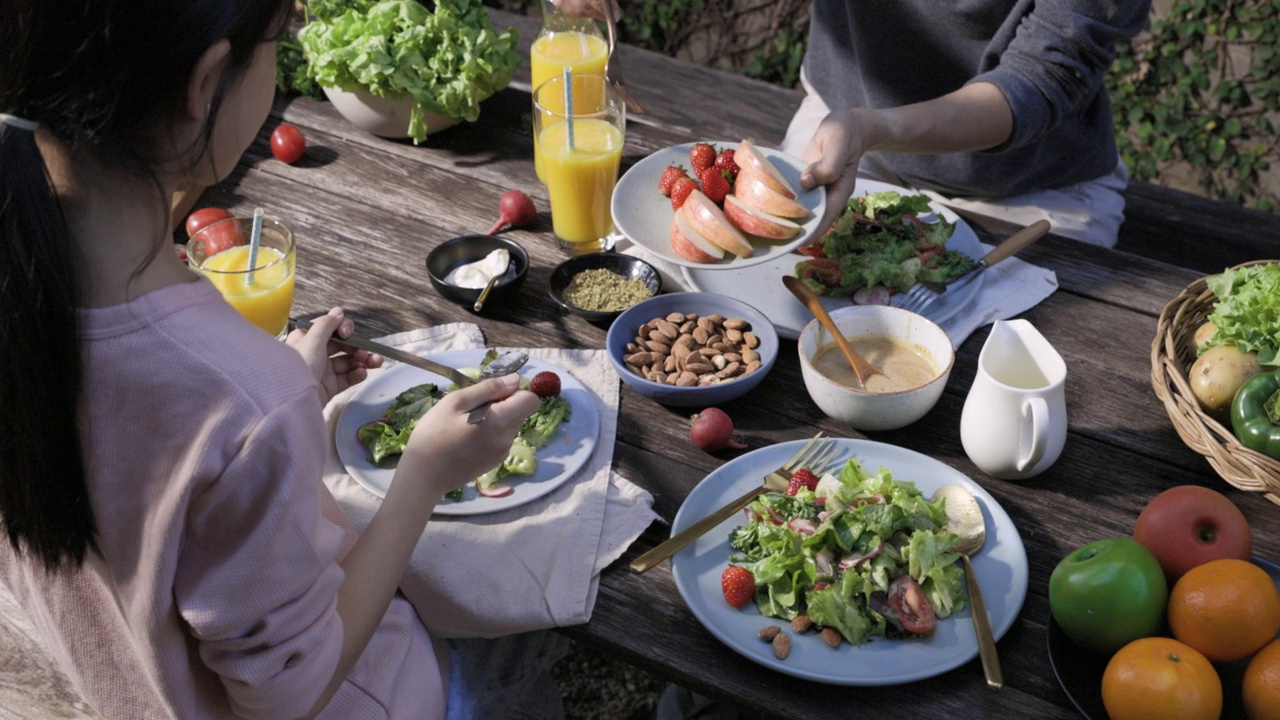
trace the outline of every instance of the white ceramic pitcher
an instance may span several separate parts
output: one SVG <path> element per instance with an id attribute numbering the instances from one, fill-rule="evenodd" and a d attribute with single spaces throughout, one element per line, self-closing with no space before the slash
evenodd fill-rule
<path id="1" fill-rule="evenodd" d="M 1065 391 L 1066 366 L 1061 356 L 1032 324 L 1025 320 L 995 321 L 980 354 L 976 376 L 963 407 L 961 422 L 961 438 L 964 449 L 974 464 L 992 476 L 1004 479 L 1025 479 L 1041 473 L 1056 461 L 1064 446 L 1067 430 Z"/>

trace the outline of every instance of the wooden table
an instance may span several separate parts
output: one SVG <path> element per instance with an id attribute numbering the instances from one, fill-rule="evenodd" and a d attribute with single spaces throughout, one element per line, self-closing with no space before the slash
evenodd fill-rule
<path id="1" fill-rule="evenodd" d="M 1014 520 L 1030 557 L 1030 586 L 1020 617 L 999 645 L 1008 685 L 999 693 L 987 690 L 977 660 L 939 677 L 894 688 L 844 688 L 796 680 L 749 662 L 712 637 L 684 605 L 666 564 L 638 577 L 625 568 L 631 558 L 664 538 L 669 529 L 656 525 L 603 578 L 592 622 L 563 630 L 566 634 L 711 696 L 741 703 L 752 715 L 795 718 L 908 713 L 915 717 L 1072 717 L 1075 711 L 1054 678 L 1046 652 L 1048 576 L 1062 555 L 1094 539 L 1129 534 L 1139 510 L 1159 491 L 1176 484 L 1201 484 L 1226 492 L 1252 521 L 1257 552 L 1280 560 L 1280 509 L 1261 497 L 1233 490 L 1179 440 L 1151 387 L 1149 350 L 1160 308 L 1200 275 L 1267 254 L 1263 239 L 1280 237 L 1280 219 L 1146 186 L 1135 186 L 1120 249 L 1110 251 L 1050 236 L 1021 255 L 1056 272 L 1061 289 L 1023 316 L 1037 326 L 1066 359 L 1070 435 L 1061 458 L 1047 473 L 1026 482 L 1007 482 L 988 477 L 969 462 L 959 440 L 959 416 L 988 327 L 963 342 L 944 397 L 924 419 L 904 429 L 864 437 L 921 451 L 971 476 L 992 493 Z M 551 268 L 564 258 L 551 236 L 546 191 L 535 179 L 531 157 L 527 64 L 510 87 L 486 102 L 479 122 L 445 131 L 420 146 L 375 138 L 352 128 L 326 103 L 300 99 L 278 102 L 273 116 L 230 180 L 206 192 L 200 202 L 247 211 L 260 204 L 289 224 L 299 239 L 296 313 L 311 315 L 341 303 L 368 334 L 379 334 L 450 321 L 478 321 L 491 344 L 601 348 L 607 329 L 560 311 L 545 294 Z M 629 86 L 648 112 L 630 118 L 624 163 L 632 164 L 658 148 L 698 139 L 755 138 L 767 146 L 779 143 L 800 94 L 630 48 L 622 49 Z M 439 297 L 429 285 L 422 262 L 430 248 L 455 235 L 484 232 L 495 218 L 500 195 L 510 187 L 529 191 L 542 211 L 535 226 L 505 233 L 528 248 L 533 262 L 519 302 L 478 316 Z M 670 521 L 693 485 L 734 454 L 712 455 L 690 446 L 685 411 L 660 405 L 622 389 L 616 470 L 653 493 L 658 514 Z M 776 367 L 754 392 L 725 406 L 752 448 L 809 436 L 817 430 L 848 438 L 862 435 L 824 417 L 804 392 L 794 342 L 784 341 Z M 281 118 L 301 127 L 310 145 L 303 161 L 291 167 L 272 159 L 266 138 Z M 518 24 L 525 54 L 538 25 L 528 19 L 495 11 L 497 25 Z M 978 218 L 975 229 L 988 242 L 1009 228 Z"/>

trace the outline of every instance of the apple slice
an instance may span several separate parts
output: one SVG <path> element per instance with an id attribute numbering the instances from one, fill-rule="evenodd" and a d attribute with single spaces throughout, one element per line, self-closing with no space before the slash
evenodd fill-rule
<path id="1" fill-rule="evenodd" d="M 735 182 L 733 193 L 743 204 L 757 211 L 784 218 L 807 218 L 810 212 L 795 200 L 788 198 L 771 187 L 758 174 L 740 172 Z"/>
<path id="2" fill-rule="evenodd" d="M 776 240 L 787 240 L 795 237 L 802 232 L 801 226 L 787 219 L 761 212 L 749 207 L 735 196 L 731 195 L 725 197 L 724 213 L 727 219 L 743 232 L 764 238 Z"/>
<path id="3" fill-rule="evenodd" d="M 724 249 L 716 245 L 692 228 L 683 212 L 676 211 L 670 232 L 670 243 L 673 250 L 678 256 L 691 262 L 702 263 L 713 263 L 722 259 L 725 253 Z"/>
<path id="4" fill-rule="evenodd" d="M 754 254 L 754 248 L 737 227 L 730 223 L 718 206 L 699 190 L 695 190 L 688 197 L 679 211 L 685 214 L 690 226 L 708 240 L 727 251 L 744 258 Z"/>
<path id="5" fill-rule="evenodd" d="M 476 484 L 477 491 L 481 496 L 488 497 L 503 497 L 509 495 L 513 492 L 512 486 L 504 480 L 498 480 L 486 486 L 478 482 Z"/>
<path id="6" fill-rule="evenodd" d="M 797 194 L 794 188 L 771 161 L 760 151 L 750 139 L 743 139 L 735 151 L 734 158 L 740 170 L 757 175 L 772 189 L 790 199 L 795 199 Z"/>

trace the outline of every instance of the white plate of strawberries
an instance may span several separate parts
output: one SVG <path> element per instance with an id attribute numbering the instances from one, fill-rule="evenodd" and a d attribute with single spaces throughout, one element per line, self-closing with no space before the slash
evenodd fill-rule
<path id="1" fill-rule="evenodd" d="M 773 260 L 808 242 L 816 232 L 826 208 L 826 187 L 802 190 L 798 179 L 805 166 L 801 160 L 774 149 L 760 147 L 750 140 L 686 143 L 657 151 L 630 168 L 619 180 L 612 198 L 612 215 L 616 229 L 630 241 L 663 260 L 686 267 L 736 269 Z"/>

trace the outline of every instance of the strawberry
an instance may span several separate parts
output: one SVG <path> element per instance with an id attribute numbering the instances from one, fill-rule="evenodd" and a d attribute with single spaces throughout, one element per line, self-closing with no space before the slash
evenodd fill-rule
<path id="1" fill-rule="evenodd" d="M 739 167 L 734 159 L 735 150 L 730 148 L 721 151 L 716 157 L 713 166 L 718 169 L 729 172 L 727 178 L 731 182 L 735 179 L 739 171 Z"/>
<path id="2" fill-rule="evenodd" d="M 819 480 L 814 473 L 807 469 L 802 468 L 793 474 L 786 491 L 786 495 L 795 496 L 802 487 L 812 491 L 816 490 Z"/>
<path id="3" fill-rule="evenodd" d="M 679 210 L 687 198 L 693 191 L 698 189 L 698 184 L 691 178 L 686 177 L 677 179 L 672 185 L 670 194 L 673 210 Z"/>
<path id="4" fill-rule="evenodd" d="M 716 149 L 712 145 L 705 143 L 697 143 L 690 149 L 690 162 L 695 173 L 700 175 L 702 171 L 713 166 L 717 155 Z"/>
<path id="5" fill-rule="evenodd" d="M 722 205 L 731 188 L 729 183 L 720 170 L 713 167 L 709 167 L 699 172 L 699 178 L 702 184 L 702 190 L 710 200 L 718 205 Z"/>
<path id="6" fill-rule="evenodd" d="M 559 396 L 561 389 L 561 381 L 559 376 L 555 372 L 549 371 L 543 371 L 536 374 L 532 379 L 530 383 L 530 390 L 540 397 L 548 397 Z"/>
<path id="7" fill-rule="evenodd" d="M 722 591 L 727 602 L 735 608 L 741 608 L 751 601 L 755 594 L 756 584 L 753 576 L 747 569 L 737 566 L 728 566 L 722 574 Z"/>
<path id="8" fill-rule="evenodd" d="M 680 178 L 688 178 L 687 172 L 680 165 L 670 165 L 663 172 L 658 183 L 658 189 L 661 194 L 666 197 L 670 197 L 672 185 Z"/>

